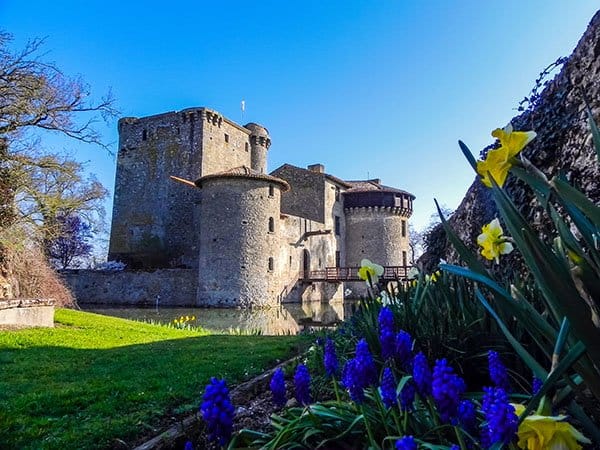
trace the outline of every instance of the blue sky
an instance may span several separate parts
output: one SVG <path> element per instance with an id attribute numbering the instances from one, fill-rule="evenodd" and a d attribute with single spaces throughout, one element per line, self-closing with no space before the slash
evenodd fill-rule
<path id="1" fill-rule="evenodd" d="M 394 0 L 300 1 L 179 1 L 175 2 L 135 1 L 40 1 L 0 0 L 0 25 L 15 36 L 14 47 L 19 49 L 28 38 L 46 37 L 47 59 L 55 62 L 67 74 L 84 78 L 97 99 L 111 87 L 123 116 L 143 116 L 200 105 L 215 109 L 234 121 L 241 121 L 240 100 L 247 101 L 244 122 L 255 121 L 269 128 L 273 142 L 269 154 L 269 171 L 287 162 L 300 166 L 323 162 L 327 172 L 345 179 L 381 178 L 383 183 L 411 191 L 416 197 L 413 223 L 418 229 L 427 223 L 433 210 L 433 197 L 454 209 L 475 177 L 456 145 L 460 138 L 475 152 L 492 142 L 491 129 L 504 125 L 515 115 L 518 102 L 529 92 L 538 73 L 554 60 L 571 52 L 598 7 L 597 0 L 420 1 Z M 52 145 L 71 150 L 113 192 L 115 160 L 103 150 L 53 138 Z M 117 151 L 116 119 L 102 128 L 105 139 Z"/>

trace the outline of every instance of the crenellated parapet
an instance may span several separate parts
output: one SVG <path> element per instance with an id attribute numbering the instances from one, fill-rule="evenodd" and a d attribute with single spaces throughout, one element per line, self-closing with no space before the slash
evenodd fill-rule
<path id="1" fill-rule="evenodd" d="M 365 206 L 363 207 L 350 207 L 344 208 L 344 213 L 348 215 L 375 214 L 384 214 L 391 215 L 400 216 L 404 218 L 409 218 L 412 214 L 412 209 L 407 207 L 377 206 Z"/>
<path id="2" fill-rule="evenodd" d="M 200 112 L 200 116 L 202 120 L 214 126 L 221 127 L 223 123 L 224 117 L 217 112 L 207 109 L 201 109 Z"/>

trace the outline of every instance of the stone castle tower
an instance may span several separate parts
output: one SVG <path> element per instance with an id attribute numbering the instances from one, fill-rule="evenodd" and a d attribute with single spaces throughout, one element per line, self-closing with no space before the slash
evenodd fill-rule
<path id="1" fill-rule="evenodd" d="M 344 267 L 346 275 L 353 273 L 364 257 L 388 267 L 408 266 L 408 220 L 412 212 L 413 194 L 383 185 L 377 180 L 345 181 L 326 173 L 323 165 L 315 164 L 305 169 L 286 164 L 267 174 L 267 155 L 271 142 L 267 129 L 253 122 L 242 127 L 208 108 L 192 108 L 142 118 L 124 118 L 119 121 L 119 147 L 109 259 L 123 261 L 131 268 L 170 267 L 197 271 L 196 299 L 190 299 L 190 305 L 212 305 L 238 307 L 265 306 L 288 301 L 342 299 L 348 287 L 362 288 L 363 283 L 338 279 Z M 184 183 L 173 182 L 170 176 L 175 176 Z"/>

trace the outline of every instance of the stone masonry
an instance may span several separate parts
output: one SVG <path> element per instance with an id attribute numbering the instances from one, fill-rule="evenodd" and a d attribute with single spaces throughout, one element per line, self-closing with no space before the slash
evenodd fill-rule
<path id="1" fill-rule="evenodd" d="M 124 118 L 119 121 L 120 136 L 109 259 L 124 261 L 130 269 L 141 269 L 140 276 L 157 278 L 158 285 L 167 272 L 155 269 L 179 270 L 198 274 L 195 285 L 185 287 L 186 292 L 194 291 L 196 296 L 190 296 L 188 306 L 259 307 L 306 300 L 343 300 L 345 283 L 337 281 L 312 281 L 310 274 L 330 268 L 358 266 L 363 257 L 387 266 L 408 266 L 408 220 L 412 212 L 413 194 L 383 185 L 377 180 L 345 181 L 326 173 L 323 165 L 315 164 L 302 168 L 286 164 L 267 174 L 267 155 L 271 142 L 267 129 L 253 122 L 242 127 L 208 108 L 191 108 L 142 118 Z M 136 288 L 135 304 L 151 303 L 156 293 L 150 290 L 145 294 Z M 162 286 L 160 293 L 162 304 L 168 304 L 169 296 Z M 173 293 L 178 305 L 182 304 L 181 295 Z M 80 286 L 87 284 L 73 280 L 68 284 Z M 128 301 L 126 296 L 115 301 L 122 304 Z M 93 294 L 85 293 L 89 302 Z"/>

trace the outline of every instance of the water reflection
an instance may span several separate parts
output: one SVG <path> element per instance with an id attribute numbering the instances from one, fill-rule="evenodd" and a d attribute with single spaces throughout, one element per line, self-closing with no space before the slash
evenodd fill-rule
<path id="1" fill-rule="evenodd" d="M 295 334 L 307 327 L 317 328 L 334 326 L 350 316 L 355 309 L 356 304 L 352 302 L 311 302 L 300 304 L 284 304 L 280 308 L 258 309 L 180 308 L 151 308 L 99 307 L 95 305 L 87 307 L 83 304 L 82 309 L 91 312 L 123 318 L 163 324 L 171 323 L 182 316 L 195 316 L 196 320 L 188 323 L 208 329 L 218 331 L 226 331 L 253 332 L 258 330 L 265 335 Z"/>

